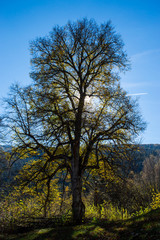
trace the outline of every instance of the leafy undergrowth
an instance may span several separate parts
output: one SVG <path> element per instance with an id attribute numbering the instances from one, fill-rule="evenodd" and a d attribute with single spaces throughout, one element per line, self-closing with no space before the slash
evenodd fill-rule
<path id="1" fill-rule="evenodd" d="M 31 230 L 24 233 L 12 234 L 1 234 L 0 237 L 1 240 L 83 240 L 91 239 L 100 240 L 156 240 L 160 240 L 160 209 L 156 209 L 144 215 L 139 216 L 134 218 L 122 221 L 106 222 L 108 221 L 88 221 L 82 225 L 76 226 L 59 226 L 49 227 Z"/>

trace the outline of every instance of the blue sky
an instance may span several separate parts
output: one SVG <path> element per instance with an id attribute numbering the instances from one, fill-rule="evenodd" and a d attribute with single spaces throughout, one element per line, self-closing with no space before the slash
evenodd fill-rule
<path id="1" fill-rule="evenodd" d="M 32 82 L 29 76 L 30 64 L 29 41 L 33 40 L 38 37 L 47 35 L 49 31 L 51 31 L 53 26 L 66 24 L 69 20 L 74 21 L 83 17 L 94 18 L 99 24 L 111 20 L 116 32 L 120 33 L 125 44 L 125 49 L 131 62 L 131 71 L 121 75 L 121 81 L 122 85 L 130 94 L 139 99 L 140 110 L 144 119 L 148 124 L 147 130 L 141 137 L 143 143 L 160 143 L 160 129 L 159 125 L 160 121 L 160 0 L 73 0 L 21 0 L 0 0 L 0 98 L 6 97 L 12 83 L 17 82 L 24 86 Z M 1 107 L 0 111 L 3 112 Z"/>

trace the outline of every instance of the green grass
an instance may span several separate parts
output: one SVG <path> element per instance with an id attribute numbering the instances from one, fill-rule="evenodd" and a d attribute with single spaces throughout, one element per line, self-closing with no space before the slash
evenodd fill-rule
<path id="1" fill-rule="evenodd" d="M 160 240 L 160 209 L 150 211 L 146 214 L 126 220 L 122 221 L 115 221 L 109 222 L 104 220 L 100 221 L 89 221 L 81 225 L 75 226 L 56 226 L 58 227 L 36 229 L 25 233 L 17 234 L 0 235 L 0 240 L 83 240 L 88 240 L 86 239 L 93 240 L 109 240 L 107 239 L 114 240 Z"/>

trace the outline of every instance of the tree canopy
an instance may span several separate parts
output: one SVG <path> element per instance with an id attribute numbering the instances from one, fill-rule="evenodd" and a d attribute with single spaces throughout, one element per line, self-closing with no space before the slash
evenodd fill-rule
<path id="1" fill-rule="evenodd" d="M 119 73 L 128 69 L 128 63 L 127 56 L 123 48 L 124 45 L 120 37 L 115 31 L 110 22 L 99 25 L 93 20 L 82 19 L 76 22 L 70 22 L 64 26 L 55 26 L 49 35 L 43 38 L 38 38 L 30 43 L 30 48 L 32 56 L 31 61 L 32 69 L 31 76 L 33 80 L 33 85 L 23 88 L 16 86 L 12 87 L 12 94 L 8 100 L 9 108 L 9 112 L 7 116 L 7 120 L 12 133 L 14 149 L 13 153 L 20 158 L 39 154 L 37 164 L 31 176 L 30 181 L 37 179 L 40 181 L 47 180 L 48 187 L 56 173 L 63 170 L 71 176 L 72 200 L 73 219 L 77 223 L 81 222 L 84 214 L 85 208 L 81 198 L 82 188 L 82 177 L 87 170 L 92 169 L 98 169 L 101 162 L 105 162 L 111 166 L 113 165 L 113 158 L 106 155 L 107 148 L 111 153 L 118 148 L 126 148 L 144 128 L 144 124 L 138 110 L 137 104 L 127 94 L 121 87 Z"/>

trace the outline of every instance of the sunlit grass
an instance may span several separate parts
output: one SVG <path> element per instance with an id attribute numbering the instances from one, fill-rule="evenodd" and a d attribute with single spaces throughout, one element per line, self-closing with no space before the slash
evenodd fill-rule
<path id="1" fill-rule="evenodd" d="M 44 228 L 46 229 L 41 229 L 37 231 L 37 234 L 42 234 L 50 232 L 52 229 L 53 228 Z"/>

